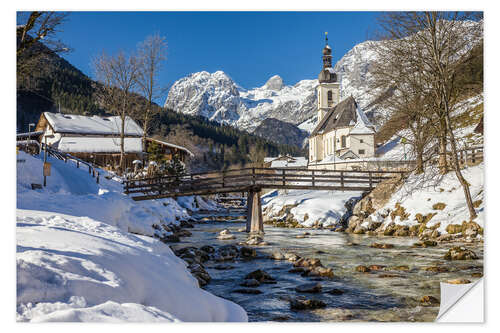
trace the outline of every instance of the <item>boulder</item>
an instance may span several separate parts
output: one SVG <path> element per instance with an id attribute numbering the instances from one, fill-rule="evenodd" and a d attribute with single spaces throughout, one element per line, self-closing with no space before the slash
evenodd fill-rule
<path id="1" fill-rule="evenodd" d="M 381 243 L 373 243 L 369 246 L 373 248 L 384 249 L 390 249 L 394 248 L 394 246 L 393 244 Z"/>
<path id="2" fill-rule="evenodd" d="M 206 253 L 210 254 L 215 252 L 215 248 L 209 245 L 205 245 L 205 246 L 200 247 L 200 250 Z"/>
<path id="3" fill-rule="evenodd" d="M 229 230 L 225 229 L 218 234 L 217 239 L 222 240 L 231 240 L 236 238 Z"/>
<path id="4" fill-rule="evenodd" d="M 319 259 L 313 258 L 301 258 L 294 262 L 293 266 L 296 267 L 312 268 L 315 267 L 322 266 L 321 262 Z"/>
<path id="5" fill-rule="evenodd" d="M 375 271 L 382 270 L 387 266 L 381 265 L 371 265 L 367 267 L 370 269 L 368 270 Z"/>
<path id="6" fill-rule="evenodd" d="M 326 307 L 326 303 L 320 300 L 312 299 L 296 298 L 294 298 L 290 300 L 290 308 L 293 310 L 300 310 L 315 309 L 322 308 Z"/>
<path id="7" fill-rule="evenodd" d="M 334 274 L 332 268 L 323 267 L 321 266 L 317 266 L 319 267 L 315 267 L 307 272 L 306 275 L 309 276 L 313 276 L 324 277 L 333 278 L 334 276 Z"/>
<path id="8" fill-rule="evenodd" d="M 286 259 L 284 254 L 280 251 L 274 251 L 270 256 L 271 259 L 278 260 L 284 260 Z"/>
<path id="9" fill-rule="evenodd" d="M 335 289 L 331 289 L 326 291 L 325 292 L 332 295 L 340 295 L 344 294 L 344 291 L 343 291 L 339 289 L 333 288 Z"/>
<path id="10" fill-rule="evenodd" d="M 449 234 L 456 234 L 462 232 L 462 225 L 454 224 L 448 224 L 446 228 L 446 232 Z"/>
<path id="11" fill-rule="evenodd" d="M 260 286 L 260 282 L 255 279 L 245 279 L 240 285 L 240 286 L 247 287 L 256 287 Z"/>
<path id="12" fill-rule="evenodd" d="M 236 289 L 231 292 L 235 293 L 248 294 L 253 295 L 260 294 L 263 292 L 257 289 L 249 289 L 243 288 L 241 289 Z"/>
<path id="13" fill-rule="evenodd" d="M 245 279 L 254 279 L 262 283 L 262 282 L 271 281 L 275 281 L 275 279 L 266 272 L 262 270 L 259 269 L 250 273 L 245 276 Z"/>
<path id="14" fill-rule="evenodd" d="M 219 270 L 227 270 L 234 269 L 234 266 L 229 265 L 225 264 L 219 264 L 221 265 L 217 265 L 213 267 L 214 269 Z"/>
<path id="15" fill-rule="evenodd" d="M 440 302 L 436 297 L 427 295 L 425 296 L 424 296 L 420 299 L 420 303 L 424 306 L 435 306 L 440 304 Z"/>
<path id="16" fill-rule="evenodd" d="M 291 269 L 287 272 L 292 273 L 305 273 L 310 271 L 311 270 L 301 267 L 296 267 Z"/>
<path id="17" fill-rule="evenodd" d="M 478 256 L 472 251 L 462 246 L 458 246 L 450 249 L 448 251 L 444 256 L 444 259 L 451 260 L 469 260 L 478 259 Z"/>
<path id="18" fill-rule="evenodd" d="M 295 291 L 302 293 L 317 293 L 321 292 L 322 288 L 321 284 L 319 283 L 307 283 L 297 286 L 295 289 Z"/>
<path id="19" fill-rule="evenodd" d="M 355 268 L 356 273 L 357 272 L 361 272 L 366 273 L 371 271 L 369 267 L 362 265 L 360 265 Z"/>
<path id="20" fill-rule="evenodd" d="M 255 258 L 257 255 L 256 250 L 252 248 L 246 247 L 241 247 L 240 249 L 240 253 L 243 258 Z"/>
<path id="21" fill-rule="evenodd" d="M 392 266 L 387 268 L 385 268 L 385 270 L 394 271 L 394 270 L 397 271 L 408 271 L 410 270 L 409 266 L 405 265 L 400 265 L 396 266 Z"/>
<path id="22" fill-rule="evenodd" d="M 426 270 L 424 271 L 440 273 L 449 272 L 449 269 L 445 267 L 437 266 L 430 266 L 423 269 Z"/>

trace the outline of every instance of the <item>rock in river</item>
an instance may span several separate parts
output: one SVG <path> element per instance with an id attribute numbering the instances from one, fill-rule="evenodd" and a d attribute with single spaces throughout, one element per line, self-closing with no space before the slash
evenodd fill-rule
<path id="1" fill-rule="evenodd" d="M 266 272 L 262 270 L 259 269 L 250 273 L 245 276 L 245 279 L 254 279 L 262 283 L 266 283 L 270 281 L 275 281 L 275 279 Z"/>
<path id="2" fill-rule="evenodd" d="M 467 260 L 478 259 L 477 255 L 472 251 L 465 248 L 465 247 L 461 246 L 457 246 L 457 247 L 450 248 L 446 254 L 445 253 L 444 259 L 451 260 Z"/>
<path id="3" fill-rule="evenodd" d="M 252 248 L 248 247 L 241 247 L 240 249 L 240 253 L 243 258 L 255 258 L 257 255 L 256 250 Z"/>
<path id="4" fill-rule="evenodd" d="M 321 292 L 322 288 L 322 287 L 320 283 L 307 283 L 298 286 L 294 289 L 298 292 L 305 293 L 317 293 Z"/>
<path id="5" fill-rule="evenodd" d="M 357 272 L 361 272 L 366 273 L 371 271 L 369 267 L 362 265 L 360 265 L 355 268 L 355 269 Z"/>
<path id="6" fill-rule="evenodd" d="M 376 243 L 374 243 L 369 246 L 373 248 L 386 249 L 390 249 L 394 248 L 394 245 L 392 244 Z"/>
<path id="7" fill-rule="evenodd" d="M 423 296 L 420 300 L 420 303 L 425 306 L 429 306 L 438 305 L 440 304 L 440 301 L 436 298 L 435 297 L 426 295 L 427 296 Z"/>
<path id="8" fill-rule="evenodd" d="M 332 295 L 340 295 L 344 294 L 344 291 L 343 291 L 339 289 L 335 288 L 327 291 L 325 292 Z"/>
<path id="9" fill-rule="evenodd" d="M 326 307 L 326 303 L 322 302 L 324 301 L 313 299 L 295 298 L 290 300 L 290 308 L 293 310 L 298 310 L 315 309 L 322 308 Z"/>
<path id="10" fill-rule="evenodd" d="M 247 287 L 256 287 L 260 286 L 260 282 L 255 279 L 246 279 L 248 280 L 244 280 L 244 282 L 240 284 L 240 286 Z"/>
<path id="11" fill-rule="evenodd" d="M 222 240 L 229 240 L 237 238 L 232 234 L 231 233 L 228 229 L 224 229 L 218 234 L 217 239 Z"/>
<path id="12" fill-rule="evenodd" d="M 255 294 L 260 294 L 263 292 L 257 289 L 236 289 L 231 292 L 245 294 L 252 294 L 257 295 Z"/>

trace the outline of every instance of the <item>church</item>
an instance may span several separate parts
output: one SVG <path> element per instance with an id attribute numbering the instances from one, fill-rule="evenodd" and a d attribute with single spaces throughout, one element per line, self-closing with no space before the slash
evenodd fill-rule
<path id="1" fill-rule="evenodd" d="M 334 163 L 349 160 L 357 160 L 375 157 L 375 126 L 371 123 L 352 96 L 347 97 L 341 100 L 340 85 L 332 67 L 332 50 L 328 44 L 328 40 L 326 36 L 326 44 L 322 51 L 323 67 L 318 77 L 319 83 L 317 87 L 317 101 L 318 123 L 309 137 L 309 165 L 328 161 Z"/>

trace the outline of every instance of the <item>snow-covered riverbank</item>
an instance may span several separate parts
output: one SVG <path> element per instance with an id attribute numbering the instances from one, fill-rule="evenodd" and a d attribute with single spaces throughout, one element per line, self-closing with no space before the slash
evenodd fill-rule
<path id="1" fill-rule="evenodd" d="M 247 320 L 246 312 L 238 305 L 213 295 L 199 288 L 197 280 L 187 270 L 185 262 L 175 256 L 168 246 L 150 236 L 157 232 L 169 233 L 153 229 L 152 225 L 174 223 L 189 217 L 188 210 L 207 209 L 212 205 L 198 198 L 188 198 L 177 201 L 168 199 L 137 203 L 121 193 L 122 185 L 114 180 L 101 177 L 99 184 L 84 170 L 58 160 L 50 159 L 53 174 L 47 180 L 48 186 L 42 190 L 31 190 L 31 183 L 41 183 L 42 159 L 20 152 L 16 159 L 25 161 L 17 163 L 17 254 L 17 321 L 243 321 Z"/>

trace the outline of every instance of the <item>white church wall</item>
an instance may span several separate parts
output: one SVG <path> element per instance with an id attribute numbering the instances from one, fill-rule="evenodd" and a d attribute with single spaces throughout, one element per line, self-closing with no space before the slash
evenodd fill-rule
<path id="1" fill-rule="evenodd" d="M 361 158 L 373 157 L 375 154 L 375 149 L 374 136 L 373 134 L 367 135 L 362 135 L 356 134 L 358 135 L 350 135 L 349 137 L 350 149 L 357 155 Z"/>

